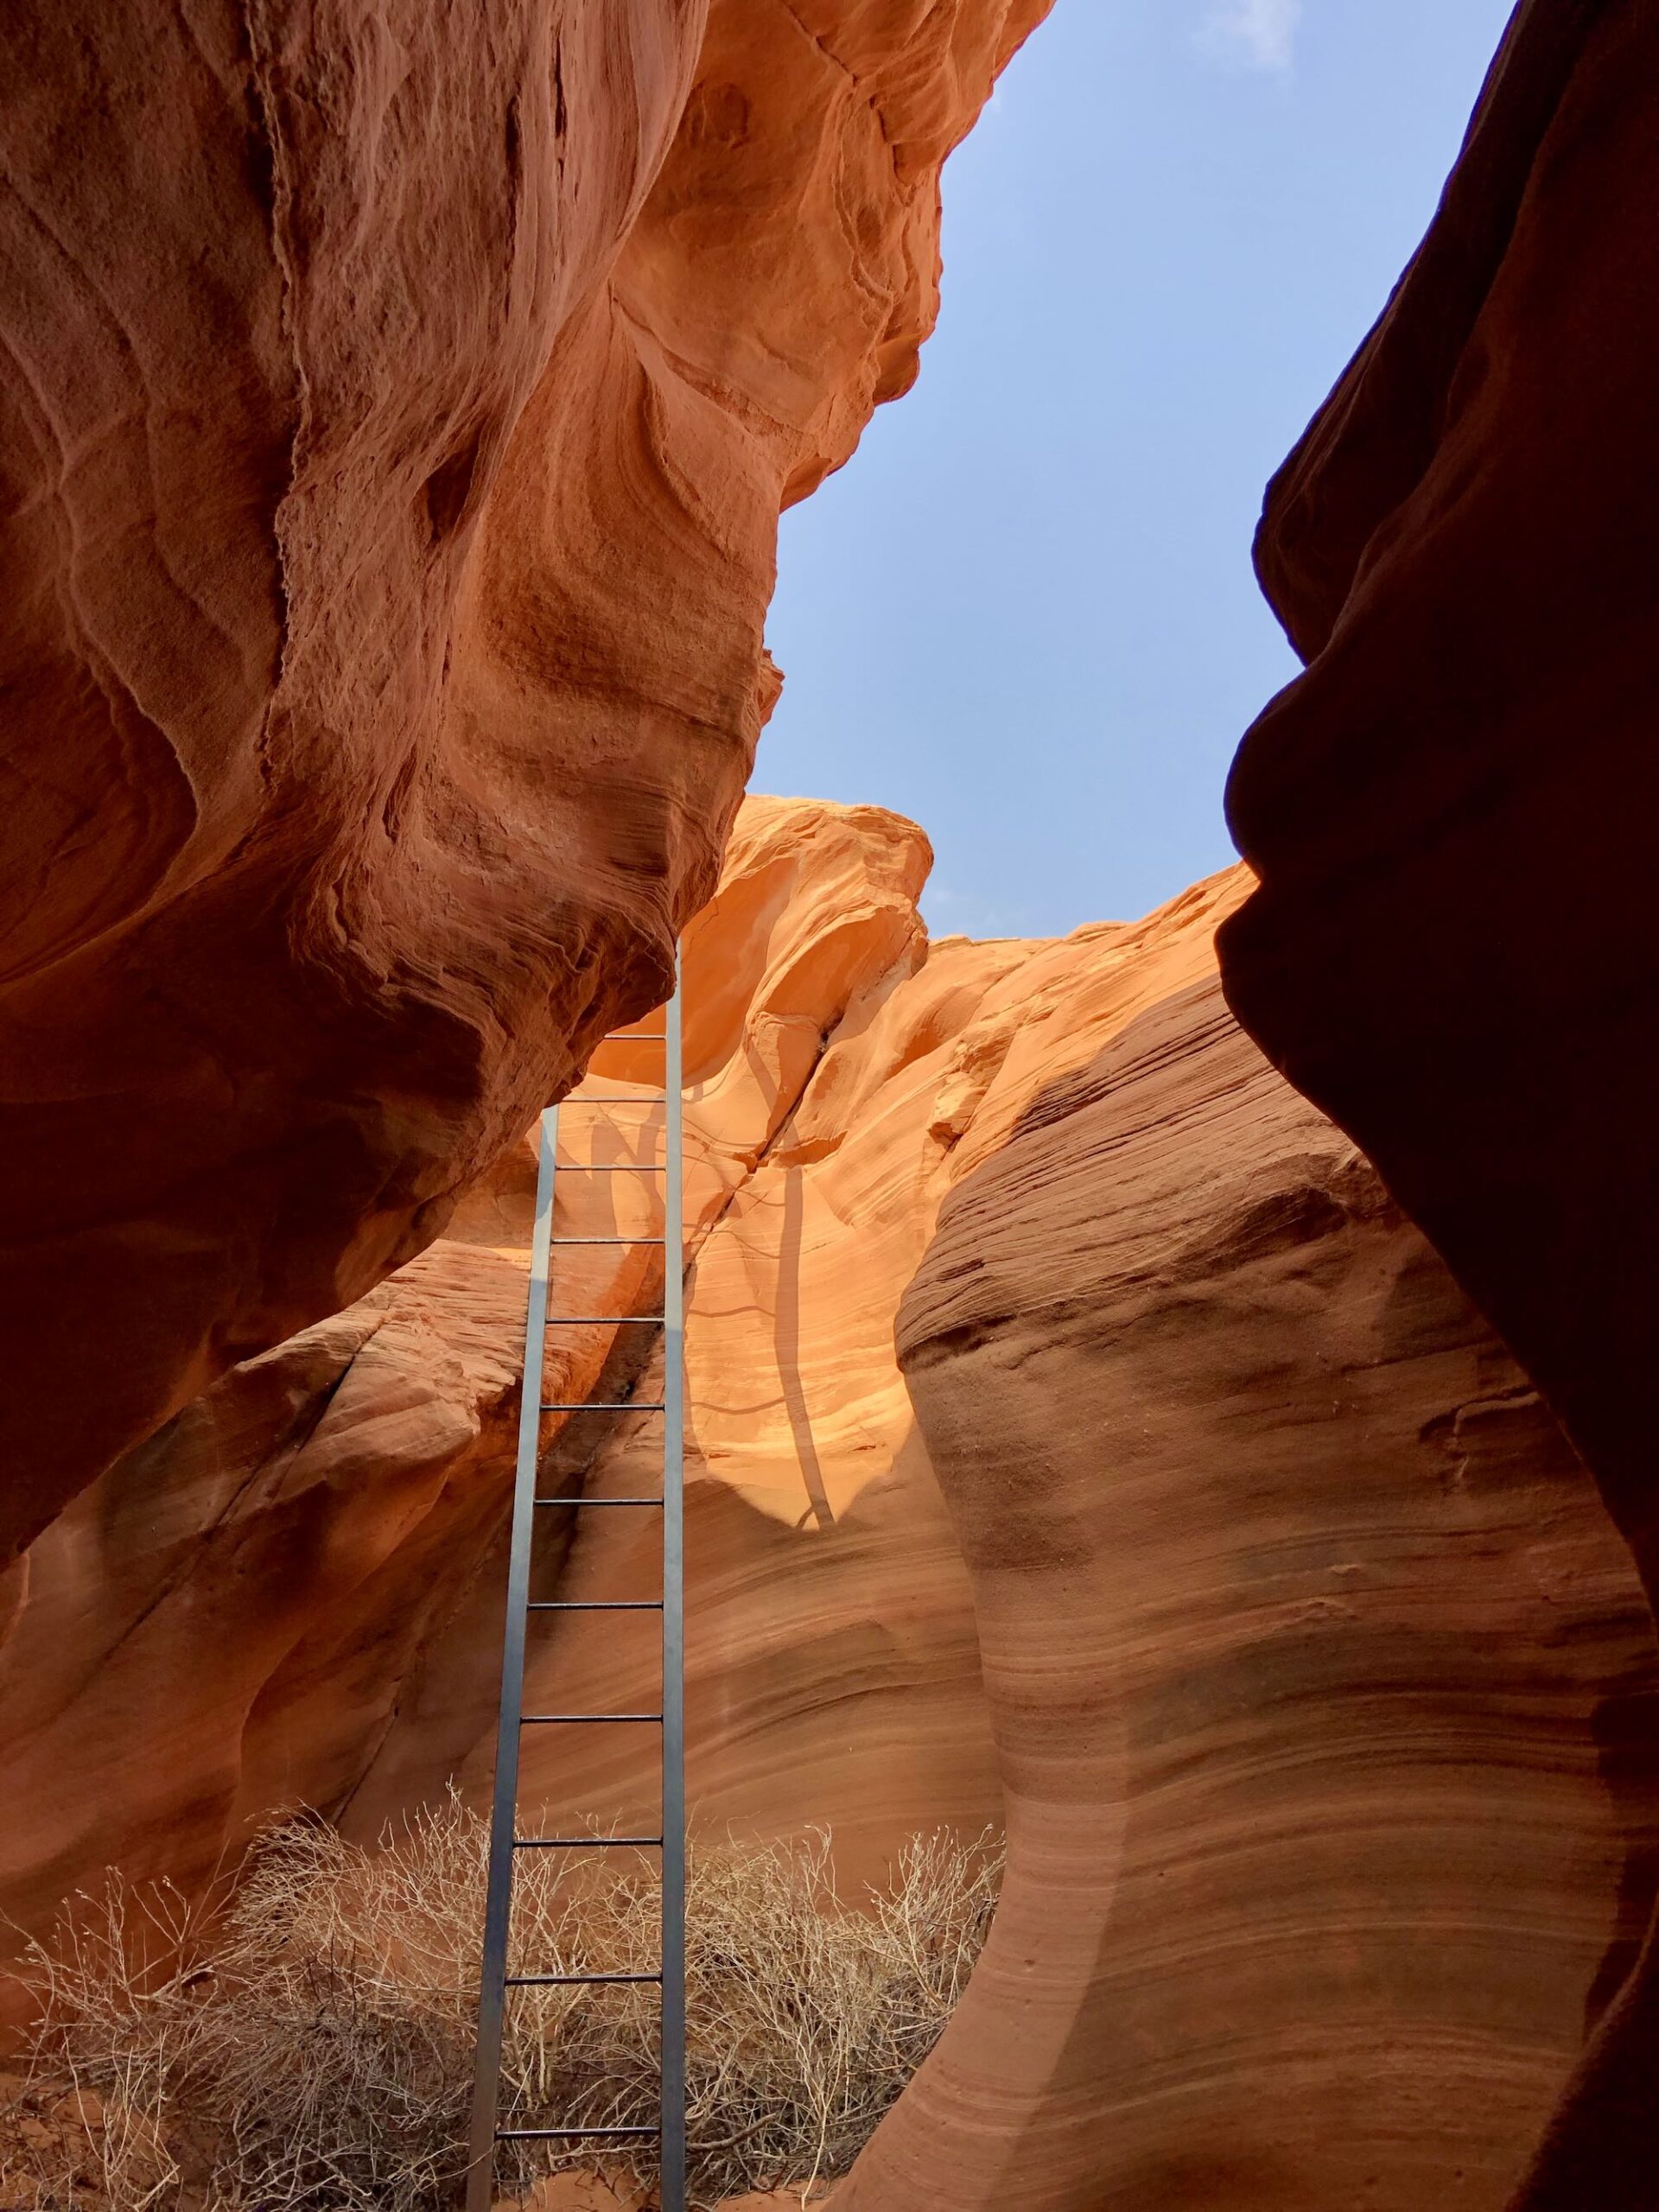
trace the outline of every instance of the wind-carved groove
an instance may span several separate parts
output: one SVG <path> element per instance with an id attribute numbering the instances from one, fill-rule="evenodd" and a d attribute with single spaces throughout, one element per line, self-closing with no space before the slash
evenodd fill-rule
<path id="1" fill-rule="evenodd" d="M 896 160 L 896 146 L 890 132 L 877 95 L 867 90 L 857 73 L 823 38 L 807 25 L 791 0 L 778 0 L 778 3 L 804 38 L 847 79 L 853 90 L 869 108 L 883 143 Z"/>
<path id="2" fill-rule="evenodd" d="M 298 483 L 302 454 L 312 424 L 312 395 L 304 365 L 297 308 L 298 270 L 292 246 L 292 214 L 296 194 L 281 130 L 275 46 L 264 0 L 245 0 L 243 24 L 246 36 L 251 149 L 256 178 L 264 188 L 270 245 L 279 283 L 278 321 L 292 359 L 295 400 L 284 486 L 276 502 L 271 518 L 278 638 L 275 680 L 262 717 L 254 747 L 262 784 L 269 791 L 276 782 L 270 751 L 272 724 L 286 676 L 293 623 L 294 587 L 283 514 Z"/>
<path id="3" fill-rule="evenodd" d="M 283 1473 L 313 1441 L 358 1360 L 378 1331 L 379 1319 L 324 1388 L 299 1408 L 292 1423 L 272 1448 L 255 1461 L 200 1529 L 188 1550 L 183 1550 L 136 1612 L 108 1644 L 99 1648 L 87 1668 L 55 1706 L 11 1742 L 14 1752 L 56 1723 L 155 1614 L 189 1580 L 217 1535 L 234 1521 L 251 1493 Z M 139 1477 L 150 1459 L 163 1452 L 180 1423 L 190 1417 L 194 1408 L 186 1406 L 124 1462 Z M 105 1480 L 113 1480 L 118 1471 L 112 1468 Z"/>

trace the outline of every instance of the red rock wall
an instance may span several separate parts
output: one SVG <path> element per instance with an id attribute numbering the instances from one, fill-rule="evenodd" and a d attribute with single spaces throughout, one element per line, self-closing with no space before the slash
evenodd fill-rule
<path id="1" fill-rule="evenodd" d="M 660 996 L 672 931 L 705 897 L 778 678 L 761 645 L 779 508 L 848 456 L 873 405 L 906 385 L 937 305 L 938 167 L 1046 0 L 954 0 L 926 10 L 842 0 L 480 0 L 465 24 L 417 1 L 103 8 L 26 0 L 11 23 L 0 245 L 7 271 L 0 416 L 3 938 L 0 1000 L 0 1314 L 11 1354 L 0 1397 L 0 1564 L 85 1483 L 224 1370 L 351 1301 L 431 1240 L 467 1187 L 620 1017 Z"/>
<path id="2" fill-rule="evenodd" d="M 1329 2212 L 1337 2206 L 1409 2212 L 1441 2202 L 1497 2212 L 1641 1934 L 1659 1844 L 1659 1658 L 1638 1580 L 1587 1476 L 1527 1381 L 1350 1141 L 1287 1086 L 1233 1024 L 1211 978 L 1167 998 L 1036 1103 L 1004 1147 L 957 1188 L 898 1320 L 901 1360 L 969 1568 L 1008 1815 L 1009 1863 L 990 1946 L 941 2045 L 854 2172 L 847 2212 Z"/>
<path id="3" fill-rule="evenodd" d="M 717 895 L 686 930 L 687 1222 L 696 1255 L 687 1289 L 690 1786 L 701 1821 L 772 1834 L 829 1821 L 848 1878 L 878 1872 L 906 1834 L 944 1822 L 973 1833 L 1001 1815 L 967 1577 L 893 1353 L 893 1317 L 948 1189 L 997 1147 L 1041 1086 L 1170 989 L 1211 969 L 1214 921 L 1239 895 L 1233 874 L 1199 887 L 1146 925 L 1097 925 L 1061 942 L 927 940 L 916 903 L 931 858 L 921 830 L 880 810 L 751 798 L 739 812 Z M 456 1777 L 482 1800 L 489 1787 L 534 1160 L 523 1145 L 503 1155 L 431 1248 L 351 1308 L 235 1370 L 86 1491 L 30 1549 L 27 1600 L 0 1659 L 0 1776 L 21 1812 L 0 1833 L 0 1911 L 33 1928 L 107 1862 L 188 1885 L 240 1849 L 255 1823 L 296 1799 L 326 1808 L 364 1840 Z M 658 1669 L 651 1626 L 538 1617 L 531 1634 L 531 1693 L 547 1710 L 650 1709 Z M 655 1809 L 656 1751 L 635 1729 L 539 1730 L 526 1748 L 524 1801 L 569 1816 Z M 654 1576 L 653 1537 L 598 1513 L 569 1525 L 544 1515 L 537 1556 L 543 1594 L 633 1595 Z M 647 1492 L 655 1484 L 655 1424 L 596 1414 L 545 1423 L 543 1491 Z M 651 1155 L 650 1109 L 594 1110 L 586 1096 L 656 1074 L 652 1048 L 607 1045 L 561 1122 L 565 1158 Z M 564 1248 L 554 1295 L 566 1313 L 658 1311 L 661 1289 L 646 1252 Z M 637 1373 L 651 1331 L 561 1330 L 550 1395 L 612 1400 Z M 651 1202 L 632 1179 L 564 1177 L 558 1186 L 561 1234 L 655 1233 Z"/>
<path id="4" fill-rule="evenodd" d="M 29 1549 L 27 1598 L 0 1656 L 0 1772 L 13 1814 L 0 1834 L 0 1905 L 10 1926 L 41 1927 L 60 1897 L 111 1862 L 190 1888 L 234 1856 L 275 1808 L 300 1802 L 330 1809 L 365 1838 L 474 1761 L 488 1796 L 536 1160 L 529 1141 L 505 1154 L 429 1249 L 350 1308 L 235 1370 L 83 1492 Z M 978 1827 L 996 1811 L 967 1587 L 925 1457 L 915 1452 L 882 1510 L 846 1525 L 848 1452 L 824 1434 L 820 1456 L 842 1512 L 816 1547 L 797 1540 L 801 1503 L 756 1486 L 765 1456 L 802 1488 L 777 1372 L 774 1307 L 752 1267 L 747 1284 L 711 1278 L 721 1347 L 749 1352 L 750 1381 L 707 1372 L 710 1296 L 693 1274 L 692 1661 L 702 1698 L 692 1781 L 710 1815 L 793 1831 L 814 1817 L 782 1782 L 831 1669 L 811 1662 L 814 1635 L 867 1719 L 886 1702 L 890 1728 L 866 1727 L 852 1777 L 838 1796 L 817 1768 L 817 1817 L 873 1822 L 874 1853 L 949 1810 Z M 930 857 L 921 832 L 883 811 L 751 800 L 734 830 L 719 895 L 685 931 L 688 1229 L 700 1248 L 728 1221 L 855 1002 L 908 976 L 926 951 L 915 899 Z M 643 1086 L 661 1071 L 651 1047 L 607 1046 L 562 1119 L 564 1159 L 652 1157 L 658 1113 L 592 1108 L 586 1095 Z M 660 1260 L 648 1248 L 566 1247 L 556 1255 L 555 1310 L 600 1314 L 661 1311 Z M 656 1332 L 594 1326 L 558 1331 L 548 1395 L 573 1402 L 623 1395 Z M 653 1183 L 569 1174 L 559 1179 L 561 1235 L 658 1234 Z M 584 1487 L 620 1425 L 601 1415 L 544 1422 L 545 1491 Z M 798 1690 L 780 1696 L 775 1670 L 756 1700 L 733 1695 L 749 1646 L 767 1641 L 792 1655 Z M 550 1593 L 597 1541 L 591 1516 L 575 1562 L 569 1527 L 540 1516 L 537 1568 Z M 930 1564 L 906 1626 L 875 1598 L 925 1556 Z M 888 1273 L 888 1316 L 927 1233 L 914 1219 Z M 698 1478 L 700 1458 L 729 1462 L 737 1427 L 747 1487 Z M 741 1710 L 741 1783 L 719 1763 L 714 1738 Z M 901 1414 L 895 1458 L 911 1425 L 889 1344 L 880 1390 Z M 854 1370 L 839 1378 L 851 1413 L 872 1380 Z M 853 1414 L 868 1446 L 874 1408 Z"/>
<path id="5" fill-rule="evenodd" d="M 1659 20 L 1634 0 L 1522 6 L 1433 229 L 1368 342 L 1270 491 L 1259 548 L 1262 578 L 1309 666 L 1246 736 L 1230 787 L 1232 823 L 1262 886 L 1222 935 L 1224 978 L 1237 1015 L 1297 1085 L 1357 1137 L 1561 1417 L 1632 1548 L 1650 1593 L 1659 1586 L 1659 1488 L 1651 1471 L 1652 1260 L 1659 1233 L 1659 964 L 1649 907 L 1659 776 L 1651 709 L 1659 661 L 1659 423 L 1651 399 L 1659 352 Z M 1659 1958 L 1651 1950 L 1588 2058 L 1517 2204 L 1541 2212 L 1593 2204 L 1607 2212 L 1659 2203 Z"/>
<path id="6" fill-rule="evenodd" d="M 852 2185 L 879 2212 L 1092 2212 L 1100 2204 L 1410 2210 L 1452 2189 L 1495 2209 L 1629 1951 L 1652 1877 L 1654 1661 L 1636 1579 L 1582 1471 L 1510 1361 L 1342 1136 L 1270 1072 L 1215 1002 L 1212 932 L 1249 887 L 1233 870 L 1135 925 L 1098 925 L 1058 944 L 927 942 L 915 906 L 929 857 L 922 833 L 880 810 L 752 799 L 738 817 L 719 894 L 688 929 L 689 1776 L 699 1821 L 772 1834 L 828 1820 L 847 1876 L 874 1872 L 910 1829 L 1008 1817 L 1014 1858 L 998 1934 L 950 2037 Z M 321 1803 L 362 1840 L 454 1778 L 481 1800 L 489 1781 L 532 1162 L 515 1147 L 472 1192 L 435 1245 L 351 1308 L 234 1370 L 80 1496 L 31 1548 L 29 1596 L 0 1663 L 0 1766 L 16 1812 L 0 1837 L 0 1906 L 34 1926 L 107 1860 L 190 1884 L 285 1802 Z M 526 1748 L 525 1816 L 654 1812 L 654 1745 L 604 1729 L 539 1730 Z M 655 1654 L 613 1618 L 537 1616 L 529 1680 L 542 1710 L 650 1709 Z M 618 1515 L 543 1516 L 542 1594 L 636 1595 L 654 1576 L 653 1543 Z M 638 1495 L 656 1478 L 653 1425 L 600 1414 L 548 1421 L 543 1490 Z M 650 1255 L 566 1247 L 557 1297 L 567 1313 L 657 1310 Z M 638 1374 L 645 1331 L 563 1332 L 552 1395 L 608 1400 Z M 563 1179 L 565 1234 L 656 1228 L 633 1184 Z M 571 1108 L 566 1156 L 649 1152 L 648 1109 Z M 651 1048 L 606 1046 L 591 1090 L 651 1074 Z M 893 1315 L 919 1263 L 906 1314 L 919 1432 L 892 1352 Z"/>

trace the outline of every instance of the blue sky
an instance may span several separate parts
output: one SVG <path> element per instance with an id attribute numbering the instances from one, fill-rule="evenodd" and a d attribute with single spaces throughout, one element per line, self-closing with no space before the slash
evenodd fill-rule
<path id="1" fill-rule="evenodd" d="M 1255 587 L 1248 551 L 1263 487 L 1370 323 L 1428 219 L 1509 11 L 1509 0 L 1058 0 L 945 173 L 943 312 L 914 391 L 877 415 L 852 463 L 784 520 L 769 643 L 787 678 L 753 778 L 759 790 L 887 804 L 925 824 L 938 855 L 925 910 L 936 932 L 1049 933 L 1142 912 L 1232 857 L 1220 812 L 1223 777 L 1239 734 L 1296 665 Z"/>

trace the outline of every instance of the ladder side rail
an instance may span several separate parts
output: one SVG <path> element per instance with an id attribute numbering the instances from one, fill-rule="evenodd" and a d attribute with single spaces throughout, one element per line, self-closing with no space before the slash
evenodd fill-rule
<path id="1" fill-rule="evenodd" d="M 505 1999 L 520 1745 L 518 1721 L 522 1704 L 535 1500 L 538 1468 L 543 1378 L 554 1208 L 558 1114 L 556 1105 L 543 1111 L 541 1126 L 505 1611 L 498 1736 L 491 1817 L 485 1927 L 467 2183 L 467 2212 L 490 2212 L 494 2200 L 494 2160 Z"/>
<path id="2" fill-rule="evenodd" d="M 686 2004 L 685 1920 L 686 1849 L 683 1684 L 683 1224 L 682 974 L 677 948 L 674 987 L 665 1020 L 664 1281 L 664 1402 L 662 1726 L 660 2212 L 686 2212 Z"/>

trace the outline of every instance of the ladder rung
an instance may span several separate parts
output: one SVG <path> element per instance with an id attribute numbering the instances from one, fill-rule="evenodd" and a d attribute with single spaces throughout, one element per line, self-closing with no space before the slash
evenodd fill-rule
<path id="1" fill-rule="evenodd" d="M 639 1600 L 617 1601 L 530 1601 L 527 1609 L 531 1611 L 559 1610 L 588 1611 L 613 1610 L 662 1611 L 663 1599 L 651 1601 Z"/>
<path id="2" fill-rule="evenodd" d="M 635 1322 L 661 1325 L 665 1321 L 664 1314 L 618 1316 L 548 1316 L 543 1325 L 613 1325 Z"/>
<path id="3" fill-rule="evenodd" d="M 493 2212 L 497 2166 L 647 2159 L 664 2212 L 687 2212 L 683 1581 L 683 1287 L 692 1226 L 685 1215 L 682 993 L 677 950 L 672 1000 L 658 1012 L 661 1031 L 618 1028 L 602 1044 L 661 1048 L 663 1058 L 592 1069 L 576 1090 L 542 1114 L 537 1133 L 537 1178 L 507 1591 L 466 2186 L 466 2212 Z M 536 1965 L 537 1947 L 513 1943 L 512 1884 L 518 1853 L 531 1852 L 639 1853 L 645 1878 L 661 1883 L 661 1940 L 639 1945 L 642 1970 L 507 1971 Z M 529 2094 L 503 2074 L 510 1992 L 566 1987 L 578 2006 L 605 1986 L 632 1986 L 660 2034 L 655 2095 L 588 2101 Z M 525 1644 L 533 1613 L 643 1613 L 652 1652 L 652 1680 L 595 1683 L 592 1695 L 660 1693 L 655 1710 L 539 1710 L 547 1690 L 525 1692 Z M 649 1820 L 652 1807 L 620 1798 L 596 1821 L 585 1803 L 536 1808 L 520 1800 L 524 1766 L 537 1742 L 529 1729 L 563 1726 L 647 1727 L 654 1735 L 627 1739 L 661 1763 L 656 1831 L 623 1833 L 630 1808 Z M 537 1535 L 562 1547 L 584 1526 L 574 1517 L 589 1504 L 652 1510 L 662 1519 L 633 1530 L 662 1566 L 657 1598 L 586 1599 L 534 1597 Z M 634 1471 L 637 1481 L 662 1477 L 659 1492 L 584 1497 L 580 1476 L 548 1472 L 541 1480 L 571 1483 L 571 1494 L 538 1495 L 538 1457 L 560 1423 L 588 1411 L 660 1420 L 661 1429 L 634 1432 L 668 1457 Z M 630 1371 L 588 1377 L 563 1370 L 577 1346 L 550 1338 L 558 1327 L 613 1331 L 630 1325 L 649 1329 L 668 1344 L 669 1373 L 646 1374 L 641 1363 L 662 1344 L 639 1344 Z M 555 1207 L 557 1170 L 569 1173 L 660 1179 L 645 1199 L 588 1208 L 591 1219 L 658 1217 L 658 1234 L 580 1234 L 581 1205 Z M 563 1247 L 645 1253 L 642 1280 L 574 1287 L 558 1256 Z M 648 1296 L 655 1288 L 661 1302 L 643 1311 L 563 1312 L 565 1300 Z M 661 1389 L 661 1398 L 543 1399 L 547 1388 L 570 1389 L 585 1381 L 589 1389 Z M 612 2109 L 610 2121 L 556 2123 L 560 2103 Z M 539 1862 L 552 1879 L 567 1884 L 599 1862 Z M 602 1120 L 577 1131 L 561 1116 L 590 1106 Z M 654 1556 L 616 1580 L 658 1581 Z M 535 1522 L 531 1507 L 565 1510 L 571 1517 L 557 1525 Z M 624 1105 L 644 1109 L 632 1122 L 601 1118 Z M 642 1084 L 639 1090 L 594 1090 L 606 1081 Z M 560 1685 L 574 1700 L 587 1686 Z M 637 2121 L 615 2117 L 633 2103 Z M 542 1587 L 560 1588 L 550 1570 Z"/>
<path id="4" fill-rule="evenodd" d="M 659 1402 L 543 1402 L 539 1409 L 542 1413 L 599 1410 L 622 1410 L 648 1412 L 662 1412 L 666 1410 L 665 1403 Z"/>
<path id="5" fill-rule="evenodd" d="M 609 1984 L 659 1984 L 662 1979 L 661 1973 L 608 1973 L 538 1974 L 506 1976 L 505 1986 L 510 1987 L 554 1986 L 583 1986 Z"/>
<path id="6" fill-rule="evenodd" d="M 661 1724 L 664 1717 L 661 1713 L 535 1713 L 519 1715 L 520 1726 L 542 1725 Z"/>
<path id="7" fill-rule="evenodd" d="M 663 1838 L 659 1836 L 590 1836 L 563 1838 L 514 1838 L 513 1849 L 567 1849 L 594 1847 L 662 1848 Z"/>
<path id="8" fill-rule="evenodd" d="M 657 2137 L 662 2132 L 658 2124 L 632 2126 L 579 2126 L 496 2129 L 495 2140 L 545 2139 L 568 2138 Z"/>
<path id="9" fill-rule="evenodd" d="M 631 1507 L 661 1506 L 666 1502 L 661 1497 L 594 1497 L 582 1495 L 568 1497 L 537 1497 L 531 1502 L 537 1508 L 563 1507 L 574 1510 L 593 1507 L 626 1506 Z"/>

